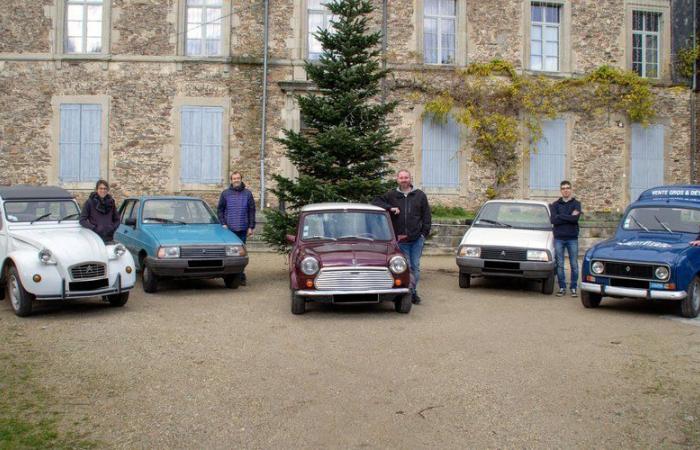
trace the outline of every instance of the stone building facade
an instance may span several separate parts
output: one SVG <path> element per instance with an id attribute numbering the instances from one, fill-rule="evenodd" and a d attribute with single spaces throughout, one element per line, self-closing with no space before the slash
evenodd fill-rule
<path id="1" fill-rule="evenodd" d="M 257 199 L 272 207 L 276 201 L 269 193 L 272 173 L 295 174 L 276 138 L 284 128 L 299 129 L 302 121 L 293 96 L 310 90 L 302 64 L 317 48 L 309 33 L 330 20 L 319 0 L 271 0 L 269 4 L 269 71 L 263 74 L 264 0 L 4 0 L 0 20 L 0 184 L 61 184 L 82 198 L 92 189 L 96 176 L 108 179 L 119 197 L 144 193 L 198 195 L 213 203 L 227 183 L 229 170 L 239 170 Z M 603 64 L 648 71 L 657 97 L 655 127 L 641 129 L 623 117 L 582 117 L 566 114 L 551 124 L 553 138 L 537 160 L 527 155 L 525 143 L 514 196 L 549 199 L 557 195 L 559 177 L 570 179 L 589 210 L 615 211 L 624 207 L 636 192 L 633 177 L 645 172 L 644 155 L 653 155 L 656 181 L 685 184 L 694 180 L 694 95 L 685 82 L 673 79 L 673 53 L 692 40 L 692 25 L 674 21 L 690 1 L 654 0 L 502 0 L 491 2 L 467 0 L 393 0 L 386 2 L 387 60 L 396 80 L 420 78 L 440 85 L 466 64 L 503 58 L 522 70 L 554 77 L 578 76 Z M 472 160 L 472 149 L 464 129 L 433 129 L 422 115 L 424 101 L 399 90 L 387 94 L 401 102 L 391 121 L 396 134 L 405 139 L 396 156 L 399 166 L 409 168 L 434 202 L 474 209 L 483 201 L 493 172 Z M 267 79 L 266 140 L 262 146 L 263 82 Z M 374 27 L 383 28 L 383 1 L 375 0 Z M 636 36 L 645 41 L 645 60 L 634 62 Z M 552 175 L 549 184 L 534 178 L 543 173 Z"/>

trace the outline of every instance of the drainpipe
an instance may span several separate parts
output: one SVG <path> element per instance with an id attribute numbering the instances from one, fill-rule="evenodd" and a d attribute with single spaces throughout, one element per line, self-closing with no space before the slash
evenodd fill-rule
<path id="1" fill-rule="evenodd" d="M 264 38 L 263 61 L 263 75 L 262 79 L 263 87 L 262 105 L 261 132 L 260 161 L 260 209 L 265 208 L 265 194 L 266 190 L 265 185 L 265 155 L 266 133 L 266 118 L 267 96 L 268 74 L 268 54 L 269 32 L 269 0 L 263 0 L 264 6 Z"/>
<path id="2" fill-rule="evenodd" d="M 382 54 L 382 69 L 385 70 L 387 69 L 387 54 L 388 38 L 387 34 L 388 24 L 388 6 L 387 4 L 388 0 L 383 0 L 382 5 L 382 46 L 381 50 Z M 387 92 L 386 84 L 386 80 L 384 77 L 382 80 L 382 94 L 381 101 L 383 105 L 386 101 Z"/>
<path id="3" fill-rule="evenodd" d="M 697 183 L 696 165 L 697 151 L 697 124 L 696 115 L 697 109 L 696 105 L 697 85 L 697 75 L 698 64 L 696 59 L 693 64 L 692 87 L 690 103 L 691 115 L 691 160 L 690 164 L 691 174 L 691 183 Z M 693 1 L 693 24 L 692 43 L 693 47 L 698 46 L 697 35 L 697 1 Z"/>

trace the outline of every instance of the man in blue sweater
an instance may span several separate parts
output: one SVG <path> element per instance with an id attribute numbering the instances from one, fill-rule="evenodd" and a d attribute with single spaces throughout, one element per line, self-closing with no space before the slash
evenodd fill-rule
<path id="1" fill-rule="evenodd" d="M 231 185 L 225 190 L 221 194 L 217 209 L 219 220 L 223 227 L 228 228 L 238 236 L 245 245 L 247 237 L 253 234 L 255 226 L 255 204 L 253 196 L 250 190 L 246 189 L 245 185 L 242 181 L 242 175 L 238 172 L 233 172 L 230 177 Z M 241 285 L 246 285 L 246 277 L 244 273 L 241 274 Z"/>
<path id="2" fill-rule="evenodd" d="M 581 203 L 573 197 L 571 182 L 564 180 L 560 184 L 561 197 L 550 205 L 551 221 L 553 228 L 556 267 L 559 290 L 556 295 L 560 297 L 566 294 L 566 284 L 564 254 L 565 248 L 568 253 L 571 271 L 570 289 L 572 298 L 577 296 L 578 270 L 577 260 L 578 256 L 578 241 L 579 227 L 578 222 L 581 216 Z"/>

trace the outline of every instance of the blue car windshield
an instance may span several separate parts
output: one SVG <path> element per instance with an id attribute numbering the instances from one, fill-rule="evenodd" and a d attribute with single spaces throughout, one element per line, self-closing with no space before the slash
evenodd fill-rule
<path id="1" fill-rule="evenodd" d="M 319 240 L 349 240 L 388 241 L 392 239 L 391 229 L 385 214 L 368 212 L 321 212 L 306 215 L 302 224 L 302 240 L 306 241 Z"/>
<path id="2" fill-rule="evenodd" d="M 643 231 L 687 233 L 696 234 L 700 232 L 700 209 L 677 207 L 640 207 L 630 209 L 624 219 L 622 228 L 626 230 L 638 230 Z"/>
<path id="3" fill-rule="evenodd" d="M 528 203 L 498 202 L 492 202 L 484 205 L 473 223 L 474 226 L 481 227 L 510 228 L 544 230 L 551 230 L 551 225 L 548 209 L 544 205 Z"/>
<path id="4" fill-rule="evenodd" d="M 145 201 L 142 212 L 142 222 L 145 224 L 157 223 L 164 224 L 215 224 L 219 223 L 218 218 L 213 213 L 207 204 L 201 200 L 195 199 L 155 199 Z"/>

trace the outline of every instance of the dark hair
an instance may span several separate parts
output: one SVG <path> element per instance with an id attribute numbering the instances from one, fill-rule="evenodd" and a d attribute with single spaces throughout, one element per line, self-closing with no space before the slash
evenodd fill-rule
<path id="1" fill-rule="evenodd" d="M 570 187 L 572 186 L 570 181 L 566 180 L 564 180 L 560 182 L 560 188 L 564 186 L 568 186 Z"/>
<path id="2" fill-rule="evenodd" d="M 100 185 L 104 185 L 109 191 L 109 184 L 106 180 L 102 179 L 101 179 L 96 182 L 95 189 L 97 191 Z"/>

